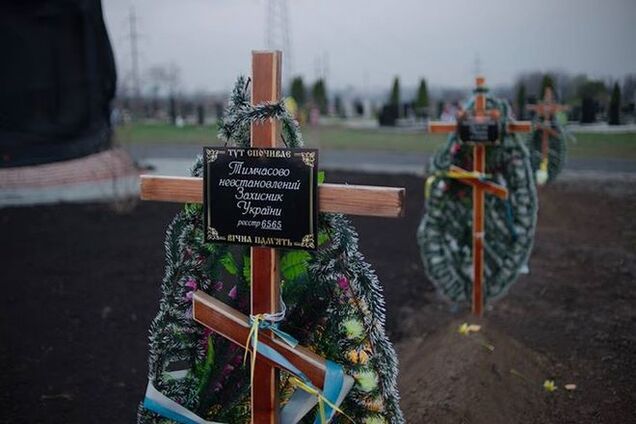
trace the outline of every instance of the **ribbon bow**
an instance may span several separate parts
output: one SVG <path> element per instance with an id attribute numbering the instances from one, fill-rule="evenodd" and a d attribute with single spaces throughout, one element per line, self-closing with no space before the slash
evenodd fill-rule
<path id="1" fill-rule="evenodd" d="M 257 351 L 287 368 L 292 374 L 289 381 L 298 388 L 317 398 L 319 409 L 319 424 L 327 424 L 332 415 L 336 412 L 340 413 L 353 423 L 353 420 L 340 409 L 337 404 L 324 395 L 322 391 L 316 388 L 304 374 L 283 357 L 258 340 L 259 330 L 269 330 L 290 346 L 296 347 L 298 342 L 295 338 L 279 328 L 279 324 L 284 318 L 286 314 L 286 305 L 282 302 L 282 311 L 272 314 L 258 314 L 250 316 L 250 329 L 245 346 L 244 365 L 247 359 L 247 355 L 250 345 L 252 350 L 250 377 L 250 383 L 253 385 Z M 333 391 L 333 384 L 338 381 L 336 393 L 329 394 L 336 400 L 342 389 L 342 367 L 327 360 L 327 376 L 325 386 L 329 385 L 329 392 Z M 327 411 L 328 407 L 332 410 Z"/>
<path id="2" fill-rule="evenodd" d="M 257 347 L 258 345 L 258 335 L 260 329 L 273 331 L 272 332 L 292 348 L 296 347 L 298 345 L 298 341 L 291 335 L 279 329 L 279 322 L 285 318 L 286 312 L 286 304 L 281 300 L 282 310 L 273 314 L 262 314 L 250 315 L 250 330 L 246 342 L 243 363 L 244 365 L 246 363 L 248 351 L 251 343 L 252 350 L 251 365 L 251 378 L 250 382 L 253 383 Z"/>

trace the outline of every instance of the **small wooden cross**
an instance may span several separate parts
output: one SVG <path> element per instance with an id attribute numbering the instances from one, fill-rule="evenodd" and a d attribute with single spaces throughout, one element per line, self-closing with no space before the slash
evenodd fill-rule
<path id="1" fill-rule="evenodd" d="M 486 144 L 479 142 L 469 142 L 473 148 L 473 168 L 472 172 L 456 166 L 452 165 L 450 171 L 456 173 L 458 181 L 471 186 L 473 190 L 473 271 L 472 313 L 477 316 L 483 316 L 484 238 L 485 234 L 484 225 L 484 210 L 485 192 L 504 199 L 509 195 L 505 187 L 482 179 L 485 173 L 486 161 Z M 486 97 L 483 91 L 485 87 L 485 78 L 479 75 L 476 79 L 477 92 L 475 98 L 475 104 L 474 119 L 478 122 L 484 122 L 489 119 L 499 120 L 499 111 L 486 109 Z M 429 122 L 429 133 L 453 133 L 459 131 L 459 123 L 437 122 Z M 512 133 L 531 132 L 531 122 L 521 121 L 508 122 L 506 131 Z"/>
<path id="2" fill-rule="evenodd" d="M 320 184 L 318 195 L 319 211 L 382 217 L 403 217 L 405 189 L 398 188 L 327 184 Z M 280 295 L 279 258 L 276 248 L 251 247 L 251 311 L 252 315 L 278 312 Z M 246 346 L 250 327 L 248 317 L 199 290 L 193 294 L 193 314 L 195 320 L 229 340 L 241 346 Z M 278 423 L 279 406 L 278 393 L 278 366 L 257 352 L 257 358 L 251 390 L 252 422 L 258 424 L 264 423 L 271 424 Z M 142 175 L 141 180 L 141 198 L 145 200 L 196 203 L 203 203 L 203 182 L 201 178 L 167 177 Z M 252 52 L 252 104 L 280 101 L 282 52 Z M 305 374 L 317 388 L 323 387 L 325 376 L 325 359 L 301 346 L 293 348 L 274 337 L 270 331 L 262 330 L 259 334 L 259 341 L 274 349 Z M 280 147 L 280 124 L 270 119 L 264 122 L 251 124 L 251 143 L 253 147 Z"/>
<path id="3" fill-rule="evenodd" d="M 567 111 L 569 107 L 565 105 L 561 105 L 554 102 L 553 91 L 551 87 L 545 87 L 543 102 L 532 105 L 528 105 L 527 109 L 536 113 L 540 121 L 536 125 L 537 129 L 541 131 L 542 135 L 541 153 L 542 151 L 541 170 L 547 173 L 547 168 L 549 149 L 549 136 L 557 137 L 560 135 L 552 128 L 551 121 L 556 113 L 563 111 Z"/>

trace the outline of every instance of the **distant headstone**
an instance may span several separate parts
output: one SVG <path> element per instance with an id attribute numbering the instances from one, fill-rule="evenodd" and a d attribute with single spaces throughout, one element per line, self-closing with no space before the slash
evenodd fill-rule
<path id="1" fill-rule="evenodd" d="M 585 97 L 582 99 L 581 110 L 581 123 L 592 123 L 596 122 L 596 118 L 597 106 L 595 100 L 591 97 Z"/>
<path id="2" fill-rule="evenodd" d="M 200 104 L 198 104 L 197 107 L 197 124 L 201 126 L 205 125 L 205 110 L 204 105 Z"/>

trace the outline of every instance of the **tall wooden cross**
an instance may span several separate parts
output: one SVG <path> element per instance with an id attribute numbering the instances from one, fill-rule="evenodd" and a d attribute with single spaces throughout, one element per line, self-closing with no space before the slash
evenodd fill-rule
<path id="1" fill-rule="evenodd" d="M 538 122 L 536 124 L 537 129 L 541 131 L 542 137 L 541 148 L 542 158 L 540 166 L 540 170 L 547 174 L 548 159 L 549 151 L 549 136 L 558 137 L 559 135 L 556 130 L 552 127 L 551 122 L 556 113 L 568 110 L 568 106 L 559 104 L 554 101 L 553 91 L 551 87 L 546 87 L 544 93 L 543 101 L 534 105 L 528 105 L 527 109 L 535 112 L 538 118 Z"/>
<path id="2" fill-rule="evenodd" d="M 401 188 L 327 184 L 320 184 L 318 194 L 319 211 L 382 217 L 403 217 L 405 190 Z M 252 315 L 278 312 L 280 295 L 279 256 L 277 249 L 251 246 L 251 311 Z M 193 314 L 195 320 L 229 340 L 241 346 L 246 346 L 250 327 L 248 317 L 236 310 L 209 296 L 200 290 L 193 294 Z M 252 422 L 272 424 L 279 422 L 278 375 L 278 365 L 269 360 L 258 352 L 251 391 Z M 154 176 L 142 175 L 141 180 L 141 199 L 147 200 L 194 203 L 203 203 L 203 182 L 201 178 Z M 281 93 L 281 72 L 282 54 L 277 52 L 252 52 L 252 104 L 279 101 Z M 301 346 L 293 348 L 273 336 L 270 331 L 262 330 L 259 334 L 259 341 L 274 349 L 308 377 L 316 387 L 322 388 L 325 378 L 325 359 Z M 280 147 L 280 124 L 270 119 L 261 123 L 254 123 L 251 127 L 251 143 L 253 147 Z"/>
<path id="3" fill-rule="evenodd" d="M 472 172 L 456 166 L 452 165 L 450 171 L 454 173 L 459 181 L 472 187 L 473 201 L 473 221 L 472 244 L 473 268 L 472 313 L 477 316 L 483 316 L 483 311 L 484 241 L 485 237 L 484 220 L 484 209 L 485 193 L 491 194 L 504 199 L 508 196 L 507 188 L 484 179 L 486 168 L 486 144 L 481 141 L 463 140 L 473 146 L 473 167 Z M 479 75 L 476 79 L 476 91 L 474 113 L 472 118 L 476 124 L 488 125 L 490 123 L 497 123 L 500 118 L 499 110 L 487 109 L 487 100 L 485 94 L 485 78 Z M 458 122 L 429 122 L 429 133 L 452 133 L 459 132 L 461 122 L 466 116 L 461 114 Z M 530 132 L 531 128 L 530 122 L 522 121 L 514 121 L 507 124 L 506 132 L 511 133 Z"/>

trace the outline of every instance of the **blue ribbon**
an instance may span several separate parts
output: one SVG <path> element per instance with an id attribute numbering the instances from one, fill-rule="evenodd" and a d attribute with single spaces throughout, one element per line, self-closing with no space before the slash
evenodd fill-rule
<path id="1" fill-rule="evenodd" d="M 158 414 L 182 424 L 222 424 L 206 420 L 164 395 L 155 388 L 151 381 L 149 381 L 147 387 L 143 404 L 145 408 Z"/>
<path id="2" fill-rule="evenodd" d="M 260 354 L 285 369 L 299 379 L 313 390 L 320 392 L 319 396 L 328 401 L 323 403 L 324 410 L 327 422 L 331 420 L 336 412 L 329 402 L 336 407 L 340 406 L 338 400 L 340 398 L 344 383 L 344 372 L 342 367 L 334 362 L 326 359 L 326 370 L 323 391 L 318 390 L 305 374 L 276 350 L 259 341 L 255 337 L 249 342 L 252 346 L 253 354 Z M 158 414 L 183 424 L 198 424 L 207 422 L 160 393 L 150 383 L 144 402 L 144 407 Z M 297 339 L 279 328 L 279 323 L 264 320 L 260 320 L 258 324 L 259 329 L 269 330 L 292 348 L 298 345 Z M 285 405 L 284 409 L 299 410 L 308 399 L 306 395 L 293 398 Z M 321 424 L 322 422 L 318 413 L 313 424 Z M 250 326 L 254 324 L 254 319 L 250 317 Z"/>
<path id="3" fill-rule="evenodd" d="M 326 372 L 323 390 L 323 396 L 332 403 L 336 405 L 342 389 L 344 381 L 344 373 L 342 367 L 334 362 L 327 360 L 326 363 Z M 327 404 L 326 403 L 325 409 L 327 421 L 331 420 L 336 411 Z M 320 418 L 316 417 L 314 424 L 320 424 Z"/>
<path id="4" fill-rule="evenodd" d="M 156 399 L 152 398 L 147 395 L 144 401 L 144 407 L 166 418 L 168 418 L 183 424 L 199 424 L 206 421 L 197 416 L 194 416 L 200 420 L 195 420 L 177 411 L 179 405 L 172 405 L 173 401 L 162 395 L 162 399 Z M 326 371 L 324 385 L 322 392 L 322 396 L 334 405 L 339 406 L 338 400 L 342 392 L 344 380 L 344 372 L 342 367 L 333 361 L 326 360 Z M 287 359 L 274 349 L 259 341 L 253 350 L 262 355 L 286 370 L 301 380 L 309 386 L 315 388 L 307 376 Z M 293 399 L 285 405 L 285 409 L 290 409 L 299 408 L 301 403 L 307 400 L 303 397 L 299 397 L 295 403 Z M 326 416 L 328 421 L 332 419 L 336 411 L 326 402 L 324 406 Z M 289 343 L 297 340 L 277 328 L 278 332 L 285 334 L 290 337 L 280 337 L 283 339 L 289 339 Z M 322 424 L 318 413 L 313 424 Z M 274 329 L 267 325 L 267 328 L 278 334 Z"/>

